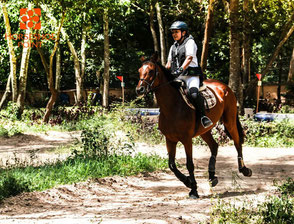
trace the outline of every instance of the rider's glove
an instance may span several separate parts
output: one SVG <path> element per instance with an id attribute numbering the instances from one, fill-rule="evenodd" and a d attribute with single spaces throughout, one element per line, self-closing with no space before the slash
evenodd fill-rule
<path id="1" fill-rule="evenodd" d="M 172 73 L 173 76 L 176 77 L 180 76 L 183 72 L 183 68 L 181 67 L 179 68 Z"/>

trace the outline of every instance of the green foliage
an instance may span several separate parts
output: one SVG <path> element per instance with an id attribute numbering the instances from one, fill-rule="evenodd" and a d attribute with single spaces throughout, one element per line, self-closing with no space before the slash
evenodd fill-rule
<path id="1" fill-rule="evenodd" d="M 0 201 L 7 197 L 12 196 L 14 196 L 25 191 L 28 191 L 29 189 L 29 183 L 26 181 L 24 179 L 15 177 L 15 175 L 11 173 L 6 173 L 6 175 L 2 175 L 2 177 L 0 181 Z"/>
<path id="2" fill-rule="evenodd" d="M 277 183 L 278 182 L 274 183 L 274 184 L 277 188 L 280 193 L 284 195 L 288 195 L 292 197 L 294 196 L 294 180 L 291 178 L 289 178 L 281 184 Z"/>
<path id="3" fill-rule="evenodd" d="M 19 117 L 19 109 L 16 103 L 15 103 L 11 101 L 9 101 L 6 108 L 5 109 L 4 113 L 1 113 L 3 117 L 8 118 L 12 120 L 17 120 Z"/>
<path id="4" fill-rule="evenodd" d="M 28 3 L 33 3 L 33 7 L 41 7 L 41 3 L 46 5 L 47 10 L 42 10 L 42 28 L 39 33 L 46 34 L 56 33 L 57 25 L 48 17 L 49 13 L 59 21 L 63 9 L 66 9 L 66 17 L 63 28 L 67 31 L 69 38 L 79 55 L 81 51 L 81 33 L 83 28 L 87 30 L 86 53 L 86 67 L 84 84 L 86 88 L 97 87 L 100 83 L 96 76 L 97 71 L 103 72 L 103 57 L 104 53 L 103 42 L 103 9 L 109 8 L 111 66 L 110 71 L 110 87 L 118 87 L 120 83 L 116 80 L 115 75 L 124 75 L 127 87 L 134 88 L 138 80 L 137 71 L 140 64 L 139 58 L 143 55 L 149 56 L 153 51 L 154 47 L 149 25 L 150 19 L 148 15 L 152 1 L 137 0 L 133 1 L 85 1 L 81 0 L 77 1 L 68 0 L 64 1 L 54 0 L 41 2 L 29 0 L 25 1 L 9 0 L 6 5 L 8 9 L 9 17 L 13 34 L 24 33 L 19 28 L 19 9 L 27 7 Z M 249 2 L 249 11 L 250 37 L 252 47 L 251 62 L 252 75 L 262 70 L 265 66 L 274 49 L 280 40 L 286 21 L 288 21 L 293 10 L 293 4 L 291 0 L 266 0 Z M 226 1 L 216 1 L 214 5 L 214 26 L 209 45 L 208 68 L 208 77 L 217 79 L 227 82 L 229 78 L 229 21 L 228 6 Z M 174 20 L 183 20 L 187 22 L 198 46 L 198 58 L 200 58 L 204 33 L 204 25 L 207 13 L 208 1 L 169 1 L 165 0 L 160 2 L 164 25 L 166 29 Z M 37 51 L 34 47 L 31 52 L 29 71 L 28 90 L 48 90 L 46 74 Z M 66 89 L 75 88 L 74 67 L 71 54 L 65 38 L 61 36 L 60 48 L 61 48 L 62 67 L 61 71 L 62 75 L 61 88 Z M 5 39 L 5 27 L 2 15 L 0 21 L 1 34 L 0 43 L 0 89 L 4 90 L 9 72 L 9 53 L 7 43 Z M 288 68 L 294 39 L 292 35 L 281 51 L 281 60 L 273 65 L 272 71 L 265 77 L 264 81 L 276 81 L 281 67 L 284 81 Z M 54 44 L 53 40 L 44 40 L 41 44 L 47 63 Z M 13 41 L 18 62 L 23 49 L 17 46 L 18 40 Z M 167 29 L 165 34 L 168 49 L 173 42 L 170 34 Z M 240 25 L 243 21 L 242 2 L 240 2 Z M 154 19 L 156 32 L 158 37 L 158 26 L 155 15 Z"/>
<path id="5" fill-rule="evenodd" d="M 163 169 L 167 168 L 167 162 L 159 157 L 157 156 L 149 156 L 142 154 L 138 154 L 134 156 L 128 155 L 111 155 L 103 158 L 87 157 L 84 153 L 84 156 L 73 156 L 64 161 L 60 161 L 54 164 L 47 164 L 37 167 L 27 166 L 29 167 L 18 167 L 0 170 L 0 200 L 4 198 L 18 194 L 22 192 L 41 191 L 62 184 L 70 184 L 76 182 L 84 181 L 88 179 L 99 178 L 109 176 L 118 175 L 122 176 L 135 175 L 141 172 L 151 172 L 159 169 Z"/>
<path id="6" fill-rule="evenodd" d="M 250 146 L 269 147 L 290 147 L 294 145 L 293 137 L 294 135 L 294 120 L 286 120 L 271 122 L 256 122 L 250 119 L 242 120 L 243 127 L 245 131 L 246 135 L 245 143 Z"/>
<path id="7" fill-rule="evenodd" d="M 263 223 L 282 224 L 294 223 L 294 199 L 284 195 L 280 196 L 282 197 L 271 197 L 270 200 L 261 205 L 260 212 L 263 219 Z"/>
<path id="8" fill-rule="evenodd" d="M 217 203 L 213 208 L 211 214 L 210 222 L 208 223 L 219 224 L 229 223 L 236 224 L 247 224 L 256 223 L 260 223 L 262 222 L 256 220 L 258 220 L 258 214 L 252 210 L 252 202 L 248 202 L 248 201 L 244 202 L 241 206 L 234 203 L 226 202 L 220 200 L 219 199 Z"/>
<path id="9" fill-rule="evenodd" d="M 0 137 L 8 137 L 9 135 L 9 134 L 8 130 L 1 125 L 0 126 Z"/>
<path id="10" fill-rule="evenodd" d="M 293 185 L 294 187 L 293 179 L 289 178 L 288 180 L 284 181 L 281 185 L 275 184 L 278 189 L 280 193 L 279 195 L 268 197 L 265 202 L 255 205 L 250 201 L 247 200 L 243 201 L 242 205 L 236 201 L 232 202 L 226 202 L 219 200 L 212 210 L 209 224 L 210 223 L 224 223 L 247 224 L 255 223 L 258 224 L 263 224 L 267 223 L 276 224 L 289 224 L 294 222 L 294 210 Z"/>

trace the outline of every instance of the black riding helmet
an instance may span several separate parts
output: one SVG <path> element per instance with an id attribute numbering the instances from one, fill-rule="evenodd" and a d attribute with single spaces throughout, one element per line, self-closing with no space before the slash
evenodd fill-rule
<path id="1" fill-rule="evenodd" d="M 188 31 L 188 27 L 186 23 L 182 21 L 176 21 L 170 26 L 169 30 L 175 30 Z"/>

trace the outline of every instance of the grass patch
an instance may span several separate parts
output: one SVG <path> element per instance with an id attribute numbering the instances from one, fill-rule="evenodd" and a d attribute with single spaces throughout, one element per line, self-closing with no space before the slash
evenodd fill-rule
<path id="1" fill-rule="evenodd" d="M 142 154 L 138 154 L 134 156 L 128 155 L 117 155 L 113 154 L 106 157 L 97 158 L 91 157 L 77 156 L 69 158 L 67 160 L 58 162 L 54 164 L 50 164 L 37 167 L 30 166 L 26 167 L 16 167 L 8 169 L 0 169 L 0 198 L 1 200 L 10 196 L 16 195 L 22 192 L 40 191 L 51 188 L 58 185 L 67 184 L 71 184 L 77 182 L 84 181 L 90 178 L 98 178 L 115 175 L 124 176 L 135 175 L 141 172 L 152 172 L 159 169 L 167 169 L 167 161 L 155 155 L 149 156 Z"/>
<path id="2" fill-rule="evenodd" d="M 0 169 L 0 200 L 24 192 L 40 191 L 51 188 L 58 185 L 67 184 L 71 184 L 77 182 L 84 181 L 90 178 L 98 178 L 115 175 L 124 176 L 135 175 L 141 172 L 152 172 L 156 170 L 167 168 L 167 161 L 156 155 L 134 154 L 134 140 L 131 134 L 118 133 L 117 121 L 109 115 L 92 118 L 82 130 L 82 144 L 80 149 L 77 145 L 74 149 L 71 156 L 67 159 L 63 161 L 59 161 L 53 164 L 45 164 L 37 167 L 31 166 L 23 166 L 21 163 L 16 166 L 4 169 Z"/>
<path id="3" fill-rule="evenodd" d="M 290 178 L 280 183 L 275 182 L 274 185 L 277 189 L 277 194 L 266 198 L 265 202 L 255 205 L 250 201 L 246 200 L 241 204 L 237 205 L 235 201 L 232 203 L 219 200 L 212 210 L 210 219 L 208 223 L 224 223 L 245 224 L 249 224 L 253 223 L 260 224 L 287 224 L 294 223 L 294 182 L 292 178 Z"/>

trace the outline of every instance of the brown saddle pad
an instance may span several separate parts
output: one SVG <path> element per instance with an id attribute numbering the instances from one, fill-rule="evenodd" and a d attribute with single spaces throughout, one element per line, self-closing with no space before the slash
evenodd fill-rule
<path id="1" fill-rule="evenodd" d="M 201 87 L 200 88 L 200 93 L 205 99 L 205 109 L 209 109 L 213 108 L 216 104 L 216 98 L 214 94 L 210 88 L 205 85 Z M 180 92 L 184 100 L 187 104 L 187 105 L 193 109 L 195 109 L 195 108 L 191 102 L 189 100 L 187 96 L 186 92 L 183 88 L 179 88 Z"/>

